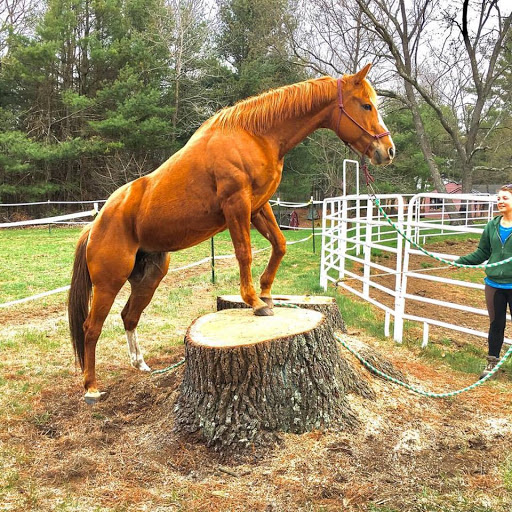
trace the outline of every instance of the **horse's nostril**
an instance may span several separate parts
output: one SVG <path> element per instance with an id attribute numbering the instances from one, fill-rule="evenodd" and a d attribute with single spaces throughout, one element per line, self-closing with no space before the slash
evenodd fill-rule
<path id="1" fill-rule="evenodd" d="M 395 152 L 394 148 L 390 147 L 392 148 L 389 148 L 388 153 L 391 158 L 394 158 Z"/>

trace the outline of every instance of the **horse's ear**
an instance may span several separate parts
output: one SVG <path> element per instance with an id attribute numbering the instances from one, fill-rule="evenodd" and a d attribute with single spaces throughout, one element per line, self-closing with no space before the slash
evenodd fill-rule
<path id="1" fill-rule="evenodd" d="M 363 79 L 365 79 L 372 65 L 373 64 L 369 63 L 368 64 L 355 74 L 353 76 L 353 81 L 356 83 L 361 83 Z"/>

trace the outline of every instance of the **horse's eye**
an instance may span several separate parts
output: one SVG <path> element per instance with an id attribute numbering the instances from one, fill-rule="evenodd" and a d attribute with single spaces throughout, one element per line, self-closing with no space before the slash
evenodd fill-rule
<path id="1" fill-rule="evenodd" d="M 369 104 L 364 104 L 363 107 L 365 110 L 370 111 L 372 110 L 372 106 Z"/>

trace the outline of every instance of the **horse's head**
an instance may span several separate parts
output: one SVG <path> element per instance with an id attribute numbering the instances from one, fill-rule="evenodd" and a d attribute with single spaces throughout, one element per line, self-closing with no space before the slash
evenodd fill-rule
<path id="1" fill-rule="evenodd" d="M 395 147 L 391 137 L 377 109 L 377 96 L 375 90 L 365 78 L 372 64 L 368 64 L 355 75 L 346 75 L 337 82 L 337 93 L 338 113 L 333 116 L 336 124 L 335 130 L 339 137 L 361 155 L 368 156 L 373 164 L 377 165 L 388 164 L 393 160 L 395 153 Z"/>

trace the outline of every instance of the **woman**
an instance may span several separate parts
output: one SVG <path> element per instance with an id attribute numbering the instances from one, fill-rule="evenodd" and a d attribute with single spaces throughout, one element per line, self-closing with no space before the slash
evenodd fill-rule
<path id="1" fill-rule="evenodd" d="M 480 378 L 484 377 L 489 374 L 499 361 L 501 348 L 503 344 L 506 321 L 507 304 L 512 315 L 512 261 L 505 264 L 485 269 L 485 295 L 490 324 L 488 335 L 488 350 L 487 365 Z M 457 259 L 455 263 L 477 265 L 488 259 L 488 263 L 494 263 L 512 257 L 512 183 L 500 188 L 497 193 L 497 207 L 500 214 L 491 220 L 485 227 L 479 243 L 478 249 L 472 253 Z"/>

